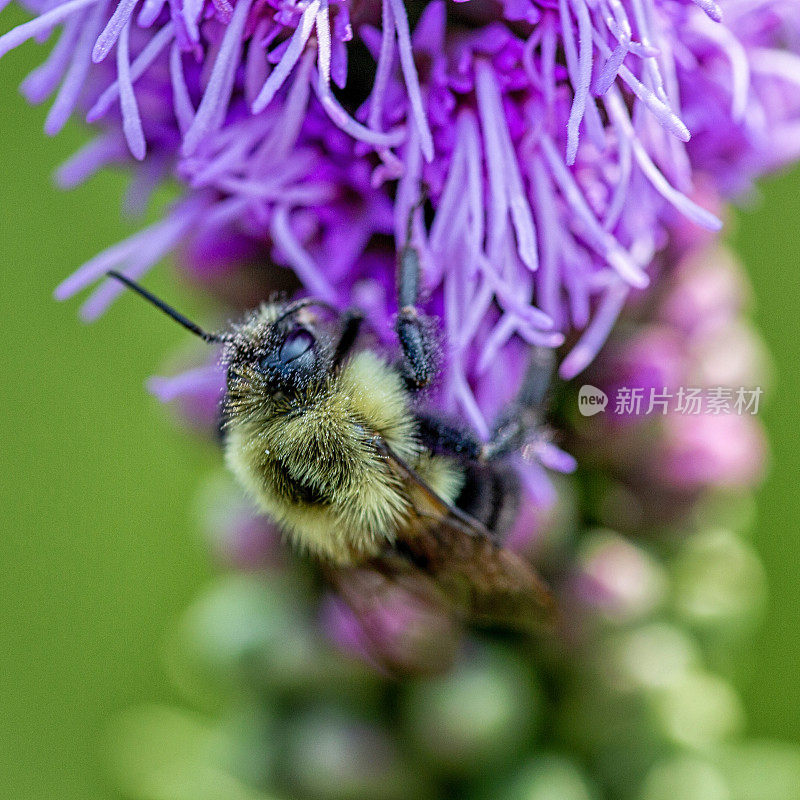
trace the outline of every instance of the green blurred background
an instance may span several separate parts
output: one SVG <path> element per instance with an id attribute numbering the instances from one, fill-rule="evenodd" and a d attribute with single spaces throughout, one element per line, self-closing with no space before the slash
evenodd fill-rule
<path id="1" fill-rule="evenodd" d="M 24 75 L 41 58 L 34 45 L 4 57 L 0 70 L 2 212 L 0 216 L 0 282 L 4 296 L 0 322 L 3 356 L 0 502 L 3 514 L 0 643 L 0 794 L 18 800 L 92 800 L 117 796 L 103 775 L 102 754 L 106 726 L 119 710 L 134 703 L 170 697 L 161 663 L 162 641 L 170 623 L 206 579 L 211 568 L 191 514 L 199 480 L 218 462 L 216 451 L 179 430 L 143 388 L 143 380 L 184 337 L 178 328 L 142 312 L 138 304 L 124 300 L 91 328 L 77 321 L 77 302 L 60 305 L 52 300 L 52 287 L 79 264 L 135 228 L 122 222 L 118 209 L 125 177 L 106 173 L 67 195 L 53 188 L 50 171 L 86 139 L 78 125 L 51 141 L 41 131 L 45 112 L 28 108 L 15 90 Z M 766 565 L 770 588 L 769 612 L 751 647 L 742 650 L 736 678 L 748 704 L 751 733 L 800 741 L 800 542 L 795 521 L 800 510 L 800 450 L 796 436 L 800 414 L 800 280 L 800 176 L 799 172 L 767 182 L 758 207 L 736 215 L 727 234 L 750 269 L 757 299 L 756 317 L 774 358 L 777 378 L 763 416 L 771 433 L 773 456 L 769 479 L 759 495 L 759 519 L 754 541 Z M 162 268 L 147 283 L 192 310 L 198 299 L 184 297 Z M 8 29 L 19 14 L 5 11 L 2 28 Z"/>

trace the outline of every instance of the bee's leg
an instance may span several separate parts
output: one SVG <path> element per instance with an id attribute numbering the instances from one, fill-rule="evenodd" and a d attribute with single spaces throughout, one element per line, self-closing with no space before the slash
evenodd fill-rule
<path id="1" fill-rule="evenodd" d="M 342 323 L 338 341 L 334 353 L 334 359 L 333 363 L 334 367 L 338 367 L 341 362 L 347 355 L 356 341 L 363 319 L 363 313 L 357 309 L 348 309 L 342 315 Z"/>
<path id="2" fill-rule="evenodd" d="M 522 446 L 527 435 L 543 423 L 547 398 L 555 363 L 554 351 L 546 348 L 538 347 L 533 349 L 529 365 L 518 395 L 500 415 L 493 430 L 491 440 L 482 444 L 474 434 L 434 415 L 419 412 L 416 417 L 420 442 L 432 453 L 459 457 L 469 461 L 493 461 L 501 458 Z"/>
<path id="3" fill-rule="evenodd" d="M 532 348 L 530 361 L 518 395 L 499 417 L 493 431 L 491 440 L 482 447 L 481 460 L 491 460 L 505 456 L 522 446 L 527 434 L 543 424 L 545 415 L 545 408 L 555 366 L 555 352 L 551 349 L 539 346 Z"/>
<path id="4" fill-rule="evenodd" d="M 483 445 L 473 434 L 431 414 L 420 413 L 416 416 L 419 439 L 422 445 L 433 454 L 441 454 L 458 457 L 468 460 L 477 460 L 481 456 Z"/>
<path id="5" fill-rule="evenodd" d="M 438 364 L 438 349 L 432 321 L 418 310 L 420 290 L 420 259 L 418 251 L 411 242 L 411 220 L 409 220 L 409 229 L 406 241 L 399 254 L 397 264 L 397 280 L 398 314 L 395 327 L 403 353 L 402 374 L 410 389 L 421 389 L 428 385 L 436 375 Z"/>

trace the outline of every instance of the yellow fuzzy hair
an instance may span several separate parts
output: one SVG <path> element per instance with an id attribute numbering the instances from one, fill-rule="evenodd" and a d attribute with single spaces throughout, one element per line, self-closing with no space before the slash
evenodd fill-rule
<path id="1" fill-rule="evenodd" d="M 268 516 L 281 526 L 298 548 L 337 563 L 353 563 L 376 554 L 386 542 L 392 542 L 413 519 L 414 487 L 407 486 L 370 444 L 370 437 L 377 432 L 443 499 L 453 502 L 464 479 L 456 462 L 421 450 L 406 390 L 398 373 L 376 354 L 364 350 L 354 355 L 338 373 L 311 387 L 303 397 L 280 404 L 255 382 L 245 390 L 264 393 L 262 397 L 246 397 L 241 401 L 249 413 L 230 417 L 226 442 L 226 463 Z"/>

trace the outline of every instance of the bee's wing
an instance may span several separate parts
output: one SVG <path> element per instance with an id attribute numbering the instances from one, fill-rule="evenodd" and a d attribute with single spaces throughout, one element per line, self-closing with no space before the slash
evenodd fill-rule
<path id="1" fill-rule="evenodd" d="M 524 629 L 530 629 L 555 620 L 555 606 L 553 598 L 543 581 L 530 564 L 516 554 L 486 537 L 466 534 L 461 524 L 455 524 L 447 517 L 434 523 L 420 525 L 414 534 L 400 544 L 400 548 L 416 566 L 429 574 L 459 608 L 463 609 L 472 621 L 488 624 L 498 624 Z"/>
<path id="2" fill-rule="evenodd" d="M 396 547 L 418 568 L 430 575 L 444 590 L 449 598 L 474 621 L 509 624 L 516 627 L 529 628 L 553 619 L 555 612 L 553 598 L 531 565 L 518 555 L 500 545 L 484 525 L 442 498 L 381 438 L 376 444 L 377 449 L 388 459 L 399 474 L 422 490 L 435 514 L 420 514 L 408 535 Z"/>

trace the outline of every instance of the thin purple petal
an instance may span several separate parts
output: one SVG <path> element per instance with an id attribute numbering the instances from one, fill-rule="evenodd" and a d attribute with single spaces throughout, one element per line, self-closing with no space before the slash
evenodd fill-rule
<path id="1" fill-rule="evenodd" d="M 119 0 L 114 12 L 103 30 L 96 40 L 92 52 L 92 62 L 97 63 L 103 61 L 117 41 L 130 19 L 138 0 Z"/>

